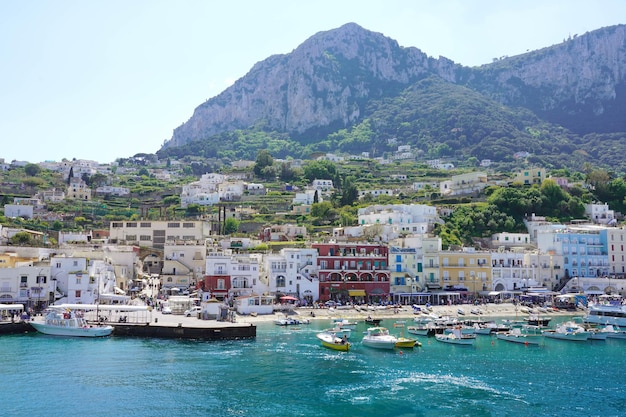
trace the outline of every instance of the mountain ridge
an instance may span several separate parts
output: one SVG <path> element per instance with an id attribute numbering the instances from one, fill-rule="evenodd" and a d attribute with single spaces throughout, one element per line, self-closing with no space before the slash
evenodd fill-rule
<path id="1" fill-rule="evenodd" d="M 471 89 L 507 107 L 528 109 L 540 119 L 566 128 L 577 134 L 626 132 L 626 118 L 622 117 L 626 104 L 626 25 L 620 25 L 603 28 L 567 40 L 562 43 L 476 67 L 465 67 L 444 57 L 431 58 L 416 47 L 402 47 L 394 40 L 379 33 L 368 31 L 353 22 L 336 29 L 316 33 L 291 52 L 272 56 L 255 64 L 247 74 L 221 93 L 198 106 L 189 120 L 175 129 L 171 140 L 165 143 L 161 151 L 194 141 L 205 140 L 228 131 L 252 129 L 261 126 L 265 130 L 285 133 L 309 141 L 324 140 L 325 135 L 358 125 L 369 116 L 367 108 L 374 102 L 397 97 L 406 89 L 424 79 L 435 76 L 447 83 Z M 582 147 L 585 141 L 570 138 Z M 618 144 L 622 140 L 609 135 Z M 413 105 L 429 105 L 425 102 Z"/>

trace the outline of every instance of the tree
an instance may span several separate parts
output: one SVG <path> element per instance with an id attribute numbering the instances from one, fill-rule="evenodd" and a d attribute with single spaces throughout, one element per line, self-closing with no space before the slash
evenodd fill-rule
<path id="1" fill-rule="evenodd" d="M 349 176 L 345 178 L 343 183 L 340 201 L 341 206 L 351 205 L 358 200 L 358 189 L 355 184 L 356 178 Z"/>
<path id="2" fill-rule="evenodd" d="M 237 219 L 230 217 L 225 220 L 224 227 L 224 234 L 229 235 L 237 232 L 240 223 Z"/>
<path id="3" fill-rule="evenodd" d="M 332 162 L 325 160 L 319 161 L 313 161 L 308 164 L 304 167 L 304 176 L 310 181 L 317 179 L 322 179 L 331 180 L 335 179 L 337 172 L 336 166 Z M 336 186 L 340 186 L 340 184 L 336 184 Z"/>
<path id="4" fill-rule="evenodd" d="M 39 165 L 30 163 L 31 164 L 27 164 L 24 168 L 25 173 L 29 176 L 35 176 L 41 172 L 41 167 L 40 169 Z"/>
<path id="5" fill-rule="evenodd" d="M 259 177 L 263 177 L 263 173 L 264 169 L 273 165 L 274 161 L 270 153 L 266 150 L 260 150 L 257 155 L 253 169 L 254 174 Z M 267 170 L 266 173 L 267 175 Z"/>
<path id="6" fill-rule="evenodd" d="M 13 236 L 9 239 L 12 245 L 17 245 L 21 246 L 30 245 L 32 242 L 32 238 L 30 234 L 26 232 L 18 232 Z"/>

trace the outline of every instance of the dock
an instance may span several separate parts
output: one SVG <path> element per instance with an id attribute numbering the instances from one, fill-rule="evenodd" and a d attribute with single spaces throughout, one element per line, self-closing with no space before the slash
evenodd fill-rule
<path id="1" fill-rule="evenodd" d="M 256 338 L 256 325 L 249 323 L 240 323 L 227 321 L 203 320 L 196 317 L 187 317 L 179 315 L 166 315 L 153 310 L 143 322 L 123 322 L 106 321 L 102 323 L 114 326 L 113 336 L 173 339 L 222 340 L 239 340 Z M 0 335 L 9 334 L 20 334 L 36 332 L 28 321 L 11 322 L 1 321 L 0 326 Z"/>

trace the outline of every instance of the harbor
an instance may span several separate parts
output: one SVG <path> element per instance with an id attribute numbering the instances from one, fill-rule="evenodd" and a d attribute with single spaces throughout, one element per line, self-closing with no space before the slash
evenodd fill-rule
<path id="1" fill-rule="evenodd" d="M 493 336 L 479 336 L 472 347 L 448 345 L 436 342 L 434 338 L 418 337 L 423 347 L 390 350 L 374 349 L 361 345 L 361 334 L 367 327 L 361 318 L 353 333 L 349 352 L 335 351 L 322 346 L 315 335 L 332 324 L 330 315 L 317 314 L 307 325 L 279 326 L 268 320 L 256 321 L 257 333 L 255 339 L 218 341 L 113 336 L 91 340 L 47 336 L 35 333 L 2 336 L 0 356 L 6 375 L 20 376 L 0 385 L 5 399 L 3 406 L 7 415 L 20 416 L 55 414 L 67 416 L 131 414 L 137 416 L 189 415 L 242 416 L 298 415 L 303 417 L 345 415 L 373 416 L 502 415 L 514 417 L 532 415 L 621 415 L 623 402 L 622 380 L 614 370 L 626 367 L 623 340 L 579 343 L 551 340 L 540 346 L 529 346 L 498 340 Z M 392 324 L 396 315 L 392 313 L 380 322 L 398 335 Z M 47 388 L 45 397 L 33 388 L 33 382 Z M 164 318 L 175 328 L 180 317 Z M 555 315 L 554 322 L 569 319 L 566 315 Z M 75 405 L 76 393 L 80 391 L 80 408 Z"/>

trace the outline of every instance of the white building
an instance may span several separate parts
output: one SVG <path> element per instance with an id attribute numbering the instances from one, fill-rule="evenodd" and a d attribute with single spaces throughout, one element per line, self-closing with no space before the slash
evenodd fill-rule
<path id="1" fill-rule="evenodd" d="M 322 179 L 316 179 L 312 181 L 311 187 L 314 191 L 315 190 L 322 192 L 325 192 L 332 191 L 334 187 L 333 186 L 333 182 L 332 180 Z"/>
<path id="2" fill-rule="evenodd" d="M 531 244 L 530 237 L 530 233 L 512 233 L 505 232 L 492 235 L 491 247 L 496 248 L 501 246 L 506 248 L 515 247 L 520 247 L 527 246 Z"/>
<path id="3" fill-rule="evenodd" d="M 435 223 L 440 223 L 441 221 L 437 214 L 436 207 L 432 206 L 414 204 L 408 205 L 401 204 L 397 205 L 375 205 L 358 209 L 358 221 L 359 225 L 372 225 L 377 224 L 386 225 L 392 225 L 398 233 L 418 234 L 430 232 Z"/>
<path id="4" fill-rule="evenodd" d="M 321 194 L 315 190 L 306 190 L 301 193 L 296 193 L 294 198 L 292 200 L 292 204 L 297 205 L 306 205 L 311 206 L 315 201 L 315 196 L 317 192 L 318 198 L 318 203 L 323 201 Z"/>
<path id="5" fill-rule="evenodd" d="M 20 217 L 29 219 L 33 218 L 34 208 L 32 205 L 12 204 L 6 204 L 4 207 L 4 216 L 11 218 L 15 218 Z"/>
<path id="6" fill-rule="evenodd" d="M 106 185 L 108 186 L 101 186 L 96 188 L 96 193 L 101 194 L 107 194 L 119 196 L 124 196 L 130 194 L 130 190 L 129 189 L 125 187 L 110 186 Z"/>
<path id="7" fill-rule="evenodd" d="M 594 223 L 608 225 L 614 225 L 616 222 L 614 210 L 610 210 L 608 204 L 590 203 L 592 204 L 585 204 L 585 215 L 591 219 Z"/>
<path id="8" fill-rule="evenodd" d="M 110 224 L 109 237 L 111 243 L 119 243 L 142 246 L 159 248 L 163 248 L 166 243 L 172 243 L 176 241 L 185 241 L 187 242 L 200 241 L 211 235 L 210 224 L 202 221 L 112 221 Z"/>
<path id="9" fill-rule="evenodd" d="M 471 172 L 469 173 L 453 176 L 448 180 L 440 182 L 440 193 L 447 196 L 469 194 L 479 192 L 488 186 L 487 179 L 487 174 L 483 172 Z"/>
<path id="10" fill-rule="evenodd" d="M 264 260 L 264 280 L 268 288 L 267 290 L 270 295 L 291 295 L 310 304 L 319 299 L 319 282 L 317 274 L 317 249 L 293 248 L 284 248 L 279 253 L 266 256 Z"/>

